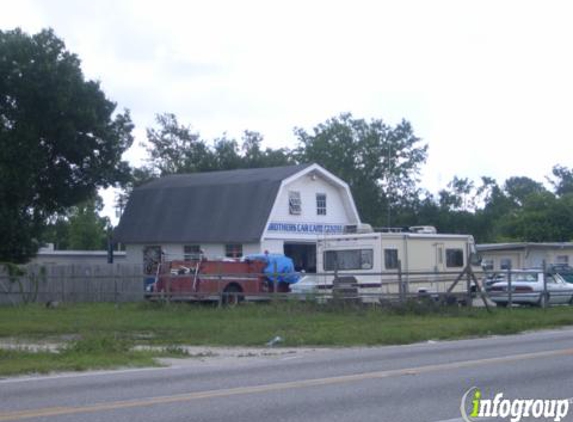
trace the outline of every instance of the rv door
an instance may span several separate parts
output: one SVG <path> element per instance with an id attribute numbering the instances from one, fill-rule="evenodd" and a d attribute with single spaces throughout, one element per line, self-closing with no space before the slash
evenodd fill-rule
<path id="1" fill-rule="evenodd" d="M 445 270 L 444 255 L 444 244 L 442 243 L 435 243 L 435 272 L 441 272 Z"/>

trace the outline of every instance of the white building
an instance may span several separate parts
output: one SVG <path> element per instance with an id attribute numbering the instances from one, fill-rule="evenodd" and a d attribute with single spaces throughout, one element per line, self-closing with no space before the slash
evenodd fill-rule
<path id="1" fill-rule="evenodd" d="M 511 268 L 515 269 L 535 267 L 540 267 L 544 264 L 549 265 L 555 264 L 570 265 L 573 263 L 573 243 L 569 242 L 538 243 L 528 242 L 523 242 L 521 243 L 477 244 L 477 249 L 482 258 L 482 265 L 489 270 L 494 271 L 506 270 Z"/>
<path id="2" fill-rule="evenodd" d="M 50 266 L 69 266 L 73 265 L 86 266 L 93 266 L 95 265 L 108 266 L 108 252 L 104 250 L 55 250 L 53 244 L 48 244 L 47 246 L 39 249 L 35 257 L 31 259 L 29 265 Z M 113 260 L 115 264 L 121 264 L 126 262 L 126 256 L 125 252 L 114 251 Z"/>
<path id="3" fill-rule="evenodd" d="M 267 251 L 271 253 L 283 253 L 294 259 L 296 268 L 311 272 L 316 271 L 316 240 L 327 234 L 341 234 L 346 226 L 360 224 L 360 219 L 349 186 L 343 181 L 317 164 L 238 170 L 166 176 L 135 189 L 131 196 L 114 236 L 115 240 L 126 245 L 126 258 L 128 263 L 143 263 L 148 272 L 152 272 L 162 253 L 168 260 L 188 258 L 202 250 L 207 258 L 235 257 Z"/>

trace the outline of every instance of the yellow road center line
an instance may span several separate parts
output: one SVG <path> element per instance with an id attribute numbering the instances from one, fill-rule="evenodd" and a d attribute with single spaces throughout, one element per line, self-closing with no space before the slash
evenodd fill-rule
<path id="1" fill-rule="evenodd" d="M 38 417 L 45 417 L 104 411 L 183 402 L 204 399 L 226 397 L 239 395 L 263 393 L 291 389 L 349 383 L 367 380 L 410 375 L 415 375 L 451 369 L 459 369 L 485 365 L 507 363 L 540 358 L 569 355 L 573 355 L 573 349 L 558 350 L 538 352 L 516 355 L 430 365 L 408 368 L 370 372 L 366 373 L 276 383 L 253 386 L 195 392 L 176 395 L 152 397 L 140 399 L 100 403 L 91 405 L 72 407 L 52 407 L 0 413 L 0 421 L 12 421 Z"/>

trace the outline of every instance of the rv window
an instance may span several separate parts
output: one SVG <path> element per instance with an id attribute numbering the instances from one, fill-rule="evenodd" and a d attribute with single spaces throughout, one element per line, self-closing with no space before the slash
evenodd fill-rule
<path id="1" fill-rule="evenodd" d="M 463 267 L 464 265 L 464 261 L 463 250 L 461 249 L 446 249 L 446 267 Z"/>
<path id="2" fill-rule="evenodd" d="M 396 249 L 384 249 L 385 270 L 386 269 L 398 269 L 398 250 Z"/>
<path id="3" fill-rule="evenodd" d="M 324 254 L 324 271 L 347 270 L 363 270 L 372 269 L 373 265 L 373 249 L 354 249 L 352 250 L 326 251 Z"/>

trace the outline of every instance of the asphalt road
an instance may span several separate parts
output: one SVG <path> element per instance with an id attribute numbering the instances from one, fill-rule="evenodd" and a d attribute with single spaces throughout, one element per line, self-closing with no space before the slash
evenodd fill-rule
<path id="1" fill-rule="evenodd" d="M 88 373 L 0 380 L 0 421 L 210 421 L 252 422 L 257 421 L 333 421 L 446 422 L 461 421 L 460 403 L 465 392 L 472 387 L 479 387 L 484 398 L 493 398 L 496 393 L 503 393 L 505 398 L 540 399 L 569 399 L 573 397 L 573 328 L 522 335 L 388 347 L 316 350 L 308 352 L 267 357 L 182 361 L 169 368 Z M 573 422 L 573 403 L 570 409 L 564 420 Z"/>

